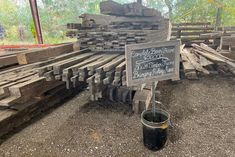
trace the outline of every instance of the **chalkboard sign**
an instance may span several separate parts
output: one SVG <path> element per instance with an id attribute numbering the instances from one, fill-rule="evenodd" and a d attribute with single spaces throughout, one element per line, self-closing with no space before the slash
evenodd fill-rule
<path id="1" fill-rule="evenodd" d="M 179 66 L 180 44 L 180 40 L 176 40 L 174 41 L 169 41 L 150 43 L 127 45 L 126 46 L 126 51 L 125 49 L 127 64 L 127 84 L 128 86 L 132 86 L 139 85 L 145 83 L 150 83 L 154 81 L 158 81 L 172 79 L 178 79 L 179 77 Z"/>

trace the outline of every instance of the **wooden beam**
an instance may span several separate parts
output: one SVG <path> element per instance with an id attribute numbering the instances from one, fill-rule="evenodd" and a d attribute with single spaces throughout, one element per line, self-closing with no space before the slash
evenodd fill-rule
<path id="1" fill-rule="evenodd" d="M 16 55 L 10 55 L 8 56 L 0 57 L 0 68 L 1 68 L 9 66 L 18 64 L 18 63 Z"/>
<path id="2" fill-rule="evenodd" d="M 33 63 L 49 59 L 49 58 L 58 56 L 62 54 L 63 54 L 74 51 L 73 50 L 73 45 L 71 42 L 70 44 L 66 44 L 52 47 L 40 49 L 38 50 L 31 50 L 24 53 L 17 54 L 17 59 L 19 64 L 26 64 Z"/>

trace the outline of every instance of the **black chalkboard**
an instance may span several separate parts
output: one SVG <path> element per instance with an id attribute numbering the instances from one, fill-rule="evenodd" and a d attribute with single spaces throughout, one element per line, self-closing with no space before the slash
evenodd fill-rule
<path id="1" fill-rule="evenodd" d="M 130 45 L 126 45 L 127 73 L 127 82 L 128 86 L 138 85 L 144 83 L 163 80 L 172 79 L 177 79 L 179 76 L 179 57 L 180 45 L 180 41 L 176 40 L 177 41 L 171 41 L 151 43 L 140 44 Z"/>

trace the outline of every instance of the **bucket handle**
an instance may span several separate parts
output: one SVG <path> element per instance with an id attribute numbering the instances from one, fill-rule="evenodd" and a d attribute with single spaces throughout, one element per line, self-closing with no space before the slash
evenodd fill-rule
<path id="1" fill-rule="evenodd" d="M 173 128 L 174 127 L 172 123 L 171 119 L 169 119 L 168 124 L 169 126 Z M 155 101 L 155 103 L 162 105 L 163 105 L 163 103 L 159 101 Z"/>

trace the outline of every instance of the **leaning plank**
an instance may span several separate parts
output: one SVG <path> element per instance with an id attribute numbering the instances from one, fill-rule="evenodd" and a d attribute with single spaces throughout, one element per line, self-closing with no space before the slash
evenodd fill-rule
<path id="1" fill-rule="evenodd" d="M 192 64 L 187 56 L 182 49 L 180 53 L 181 53 L 182 62 L 184 70 L 185 76 L 186 78 L 191 80 L 198 79 L 197 73 L 195 68 Z"/>
<path id="2" fill-rule="evenodd" d="M 89 58 L 86 60 L 80 63 L 74 65 L 68 68 L 63 70 L 63 73 L 67 73 L 66 72 L 70 70 L 68 69 L 72 69 L 73 74 L 75 74 L 75 76 L 78 72 L 78 68 L 85 65 L 93 62 L 101 58 L 103 56 L 101 55 L 94 55 L 96 56 L 91 56 L 93 57 Z"/>
<path id="3" fill-rule="evenodd" d="M 209 53 L 205 53 L 197 50 L 194 50 L 195 52 L 201 55 L 214 62 L 219 63 L 225 63 L 232 68 L 235 68 L 235 63 L 232 62 L 221 58 L 215 55 Z"/>
<path id="4" fill-rule="evenodd" d="M 215 56 L 217 56 L 217 57 L 222 59 L 223 60 L 228 60 L 232 62 L 235 62 L 235 60 L 233 60 L 222 55 L 217 52 L 213 49 L 204 44 L 200 44 L 200 46 L 196 44 L 192 44 L 193 47 L 201 52 L 209 53 Z"/>
<path id="5" fill-rule="evenodd" d="M 209 71 L 203 68 L 202 65 L 197 62 L 198 58 L 193 54 L 186 49 L 184 49 L 182 53 L 185 54 L 191 63 L 195 68 L 196 70 L 202 72 L 206 74 L 209 74 Z"/>
<path id="6" fill-rule="evenodd" d="M 219 63 L 223 63 L 226 61 L 221 58 L 213 54 L 206 52 L 205 52 L 195 49 L 192 50 L 194 51 L 200 55 L 201 55 L 213 62 Z"/>
<path id="7" fill-rule="evenodd" d="M 184 68 L 185 74 L 186 72 L 195 71 L 195 69 L 191 62 L 189 60 L 185 53 L 181 53 L 182 61 L 182 63 Z"/>
<path id="8" fill-rule="evenodd" d="M 119 56 L 115 58 L 109 62 L 97 68 L 96 71 L 98 73 L 100 73 L 109 71 L 119 64 L 126 59 L 124 57 L 122 54 L 121 56 Z"/>
<path id="9" fill-rule="evenodd" d="M 68 67 L 78 63 L 92 56 L 93 55 L 95 54 L 93 53 L 86 53 L 84 54 L 78 55 L 78 56 L 67 60 L 61 63 L 58 63 L 53 66 L 54 75 L 55 74 L 61 74 L 61 73 L 63 70 L 64 69 Z"/>
<path id="10" fill-rule="evenodd" d="M 110 63 L 110 64 L 105 66 L 104 69 L 105 73 L 107 71 L 109 71 L 118 65 L 125 60 L 125 57 L 124 56 L 120 56 L 116 58 L 111 62 Z"/>
<path id="11" fill-rule="evenodd" d="M 126 61 L 123 61 L 123 62 L 119 64 L 116 68 L 116 71 L 121 71 L 125 69 L 126 67 Z"/>
<path id="12" fill-rule="evenodd" d="M 87 69 L 90 70 L 94 71 L 95 69 L 109 62 L 116 57 L 120 55 L 121 54 L 109 54 L 111 55 L 104 56 L 102 60 L 88 66 Z"/>
<path id="13" fill-rule="evenodd" d="M 73 51 L 73 44 L 71 43 L 69 44 L 62 45 L 46 48 L 45 48 L 38 50 L 32 50 L 25 53 L 23 53 L 17 54 L 17 59 L 19 64 L 27 64 L 36 62 L 48 59 L 52 57 L 53 57 Z"/>
<path id="14" fill-rule="evenodd" d="M 85 53 L 91 51 L 88 49 L 84 49 L 82 50 L 76 51 L 66 54 L 61 55 L 49 61 L 46 61 L 46 63 L 42 65 L 43 64 L 40 64 L 40 68 L 36 69 L 38 70 L 39 76 L 42 76 L 47 70 L 48 72 L 48 67 L 54 67 L 52 66 L 56 65 L 57 62 L 62 62 L 67 59 L 74 57 L 80 54 Z"/>

